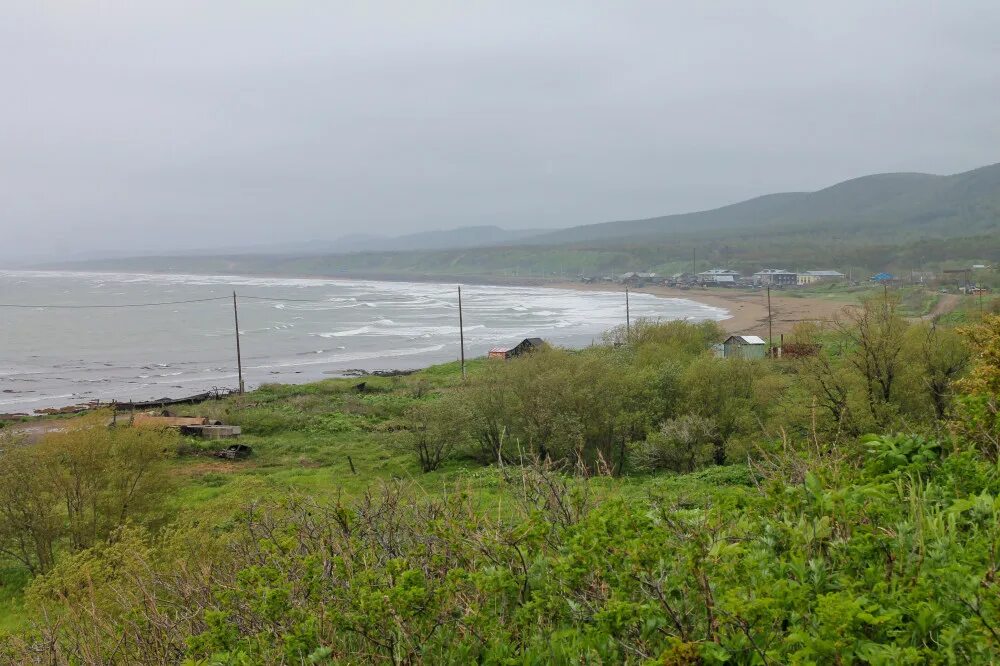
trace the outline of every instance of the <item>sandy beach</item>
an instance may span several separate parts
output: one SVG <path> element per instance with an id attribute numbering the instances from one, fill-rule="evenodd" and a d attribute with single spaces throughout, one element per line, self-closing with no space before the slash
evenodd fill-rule
<path id="1" fill-rule="evenodd" d="M 726 309 L 732 315 L 721 323 L 728 333 L 768 336 L 767 294 L 765 290 L 730 289 L 724 288 L 693 288 L 685 290 L 663 286 L 648 286 L 631 290 L 637 293 L 646 293 L 662 297 L 688 299 L 712 306 Z M 771 296 L 772 326 L 774 335 L 791 331 L 795 324 L 802 321 L 832 322 L 846 306 L 845 302 L 817 298 L 789 296 L 772 289 Z M 621 285 L 603 283 L 587 284 L 576 282 L 564 282 L 548 285 L 555 287 L 582 290 L 625 291 Z"/>

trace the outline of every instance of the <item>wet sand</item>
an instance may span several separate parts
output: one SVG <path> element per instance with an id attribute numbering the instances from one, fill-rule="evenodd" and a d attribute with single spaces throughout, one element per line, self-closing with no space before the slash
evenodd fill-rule
<path id="1" fill-rule="evenodd" d="M 631 290 L 663 297 L 689 299 L 707 305 L 726 309 L 732 316 L 720 323 L 728 333 L 758 335 L 764 337 L 768 336 L 768 314 L 766 289 L 754 290 L 730 288 L 701 288 L 681 289 L 662 286 L 648 286 Z M 773 289 L 771 295 L 772 330 L 774 335 L 790 332 L 796 323 L 803 321 L 826 323 L 834 321 L 848 304 L 843 301 L 821 299 L 823 298 L 790 296 Z M 604 283 L 587 284 L 576 282 L 563 282 L 547 286 L 571 289 L 584 290 L 625 291 L 621 285 Z"/>

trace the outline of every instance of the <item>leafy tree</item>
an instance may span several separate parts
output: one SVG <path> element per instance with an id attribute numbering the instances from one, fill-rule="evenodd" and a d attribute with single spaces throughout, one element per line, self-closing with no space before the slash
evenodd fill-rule
<path id="1" fill-rule="evenodd" d="M 912 326 L 907 333 L 910 349 L 908 355 L 913 367 L 919 371 L 919 379 L 931 403 L 936 419 L 942 422 L 950 416 L 955 384 L 969 365 L 970 351 L 966 343 L 957 332 L 931 323 Z"/>
<path id="2" fill-rule="evenodd" d="M 963 329 L 962 332 L 974 347 L 973 366 L 968 375 L 958 383 L 964 394 L 959 402 L 958 417 L 955 422 L 955 430 L 963 437 L 969 440 L 994 461 L 1000 460 L 1000 315 L 987 315 L 980 324 Z"/>
<path id="3" fill-rule="evenodd" d="M 78 421 L 75 428 L 47 434 L 39 443 L 24 446 L 10 445 L 0 450 L 0 551 L 22 563 L 34 573 L 52 568 L 63 546 L 72 551 L 84 550 L 108 538 L 119 527 L 132 519 L 154 524 L 164 514 L 163 500 L 171 485 L 165 470 L 166 460 L 176 448 L 177 437 L 166 431 L 127 427 L 107 428 L 103 413 Z"/>
<path id="4" fill-rule="evenodd" d="M 847 351 L 847 360 L 863 378 L 869 410 L 879 425 L 885 424 L 892 415 L 892 403 L 900 376 L 904 368 L 903 350 L 905 333 L 908 325 L 898 311 L 899 301 L 896 296 L 887 294 L 884 298 L 866 298 L 859 307 L 847 309 L 847 322 L 841 322 L 839 328 L 842 335 L 852 345 Z"/>
<path id="5" fill-rule="evenodd" d="M 638 449 L 635 455 L 637 468 L 649 471 L 669 470 L 681 473 L 690 473 L 713 461 L 716 437 L 716 426 L 712 420 L 698 415 L 689 414 L 664 422 L 658 431 L 652 433 Z"/>
<path id="6" fill-rule="evenodd" d="M 721 359 L 703 355 L 686 368 L 683 378 L 684 406 L 685 412 L 713 420 L 714 425 L 714 459 L 717 464 L 724 464 L 726 460 L 726 445 L 731 438 L 753 432 L 761 433 L 772 409 L 776 406 L 782 391 L 781 379 L 772 374 L 767 361 L 739 359 Z"/>
<path id="7" fill-rule="evenodd" d="M 10 437 L 0 439 L 0 553 L 22 564 L 33 574 L 46 571 L 55 563 L 56 545 L 63 530 L 63 522 L 58 515 L 56 497 L 37 455 L 26 445 L 19 445 Z"/>
<path id="8" fill-rule="evenodd" d="M 407 413 L 407 422 L 409 423 L 408 446 L 416 452 L 422 471 L 427 472 L 437 470 L 446 459 L 465 446 L 467 439 L 469 415 L 460 395 L 451 393 L 440 398 L 417 405 Z"/>

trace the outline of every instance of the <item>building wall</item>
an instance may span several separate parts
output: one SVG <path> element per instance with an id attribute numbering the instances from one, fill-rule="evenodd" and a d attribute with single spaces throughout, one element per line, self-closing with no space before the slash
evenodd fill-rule
<path id="1" fill-rule="evenodd" d="M 764 359 L 766 355 L 765 345 L 751 345 L 731 343 L 724 346 L 724 358 Z"/>

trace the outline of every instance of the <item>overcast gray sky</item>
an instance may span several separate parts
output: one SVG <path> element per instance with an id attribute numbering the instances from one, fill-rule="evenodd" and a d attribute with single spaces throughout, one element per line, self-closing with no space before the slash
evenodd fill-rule
<path id="1" fill-rule="evenodd" d="M 400 2 L 171 0 L 167 1 L 0 0 L 0 258 L 121 248 L 143 250 L 331 239 L 349 232 L 390 233 L 486 224 L 515 228 L 554 227 L 704 209 L 769 192 L 814 189 L 854 176 L 883 171 L 957 172 L 1000 160 L 1000 1 L 937 2 L 730 2 L 410 1 Z"/>

